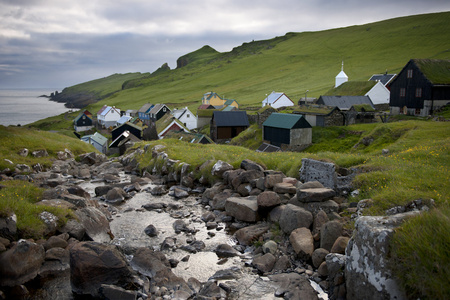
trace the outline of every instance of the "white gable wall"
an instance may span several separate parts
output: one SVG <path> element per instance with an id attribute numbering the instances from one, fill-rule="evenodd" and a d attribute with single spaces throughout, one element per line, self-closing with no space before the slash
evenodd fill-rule
<path id="1" fill-rule="evenodd" d="M 271 106 L 275 108 L 279 108 L 285 106 L 294 106 L 294 104 L 287 96 L 283 94 L 283 95 L 274 102 Z"/>
<path id="2" fill-rule="evenodd" d="M 176 118 L 184 124 L 190 130 L 197 128 L 197 118 L 189 109 L 185 108 L 185 109 L 181 111 L 186 111 L 182 114 L 178 112 L 178 110 L 174 113 L 174 117 Z"/>
<path id="3" fill-rule="evenodd" d="M 378 104 L 389 103 L 390 99 L 390 92 L 379 80 L 372 88 L 370 91 L 365 94 L 365 96 L 369 96 L 373 103 L 374 104 Z"/>

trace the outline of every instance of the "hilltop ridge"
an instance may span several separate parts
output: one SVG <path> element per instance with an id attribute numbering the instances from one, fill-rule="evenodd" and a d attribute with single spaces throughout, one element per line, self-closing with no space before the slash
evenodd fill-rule
<path id="1" fill-rule="evenodd" d="M 204 92 L 212 90 L 237 100 L 242 108 L 250 106 L 259 106 L 265 94 L 273 90 L 283 91 L 295 101 L 309 89 L 308 96 L 317 97 L 326 92 L 333 86 L 335 76 L 339 73 L 343 59 L 345 63 L 345 71 L 351 81 L 367 81 L 373 73 L 397 73 L 412 58 L 429 58 L 450 59 L 450 41 L 450 12 L 444 12 L 398 18 L 360 25 L 314 32 L 288 33 L 283 36 L 266 40 L 246 42 L 228 52 L 219 52 L 207 45 L 178 58 L 176 69 L 170 69 L 166 63 L 153 73 L 114 74 L 117 85 L 113 89 L 107 78 L 77 85 L 76 91 L 85 93 L 96 92 L 98 96 L 89 103 L 74 99 L 71 103 L 78 107 L 89 104 L 95 109 L 100 108 L 103 104 L 114 105 L 123 109 L 135 109 L 147 102 L 162 103 L 178 106 L 186 106 L 195 111 Z M 63 90 L 60 97 L 75 93 L 72 87 Z"/>

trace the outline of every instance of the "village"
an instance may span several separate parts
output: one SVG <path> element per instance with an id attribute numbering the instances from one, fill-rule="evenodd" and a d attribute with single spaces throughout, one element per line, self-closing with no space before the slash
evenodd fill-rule
<path id="1" fill-rule="evenodd" d="M 74 120 L 75 134 L 83 141 L 92 145 L 101 152 L 108 155 L 123 154 L 129 144 L 137 141 L 161 139 L 176 134 L 177 138 L 193 143 L 226 143 L 247 129 L 251 124 L 256 123 L 262 130 L 262 144 L 256 151 L 263 152 L 290 151 L 300 151 L 312 144 L 312 126 L 344 126 L 358 123 L 385 122 L 389 115 L 396 115 L 400 114 L 425 117 L 447 104 L 450 94 L 450 87 L 442 77 L 440 70 L 448 69 L 449 62 L 445 60 L 411 59 L 398 74 L 374 74 L 366 82 L 350 81 L 344 70 L 344 61 L 339 73 L 335 78 L 335 83 L 332 95 L 323 95 L 318 98 L 307 97 L 308 90 L 296 103 L 283 92 L 273 92 L 266 95 L 259 107 L 240 110 L 238 101 L 231 99 L 227 99 L 212 91 L 204 94 L 195 115 L 188 107 L 180 108 L 170 108 L 164 104 L 155 104 L 147 103 L 135 110 L 123 111 L 116 107 L 105 105 L 94 115 L 87 110 L 82 110 Z M 209 126 L 209 134 L 202 133 L 198 129 Z"/>

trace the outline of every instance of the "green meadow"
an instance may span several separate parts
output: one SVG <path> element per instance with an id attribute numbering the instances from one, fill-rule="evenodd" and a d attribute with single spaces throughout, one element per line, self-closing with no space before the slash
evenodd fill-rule
<path id="1" fill-rule="evenodd" d="M 427 58 L 450 59 L 450 31 L 449 12 L 439 13 L 411 16 L 382 21 L 368 24 L 314 32 L 291 33 L 268 40 L 248 42 L 236 47 L 232 51 L 220 53 L 213 49 L 215 45 L 205 46 L 178 59 L 186 64 L 181 68 L 161 68 L 152 74 L 146 73 L 115 74 L 108 77 L 80 84 L 66 89 L 62 93 L 90 92 L 100 95 L 102 100 L 88 107 L 95 113 L 103 104 L 114 105 L 122 110 L 139 108 L 146 103 L 165 103 L 171 108 L 187 106 L 195 113 L 205 92 L 213 91 L 226 98 L 236 100 L 244 108 L 254 106 L 260 107 L 265 95 L 273 91 L 284 92 L 295 102 L 307 92 L 308 97 L 317 97 L 327 93 L 334 85 L 335 76 L 340 72 L 342 60 L 344 63 L 344 70 L 351 81 L 367 81 L 372 75 L 387 72 L 398 73 L 411 58 Z"/>

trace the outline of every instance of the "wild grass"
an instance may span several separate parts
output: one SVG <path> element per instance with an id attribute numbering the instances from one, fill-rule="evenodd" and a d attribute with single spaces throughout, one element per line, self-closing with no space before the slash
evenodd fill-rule
<path id="1" fill-rule="evenodd" d="M 97 151 L 92 145 L 82 142 L 76 138 L 72 138 L 56 133 L 31 129 L 10 126 L 8 127 L 0 126 L 0 156 L 3 158 L 0 161 L 0 170 L 13 167 L 5 159 L 11 160 L 14 164 L 26 164 L 30 166 L 40 163 L 43 167 L 50 167 L 58 151 L 64 151 L 66 148 L 71 150 L 74 155 L 78 155 L 82 153 Z M 32 156 L 31 152 L 46 149 L 49 155 L 48 157 L 36 158 Z M 30 151 L 27 157 L 23 157 L 19 155 L 19 151 L 24 148 L 26 148 Z"/>
<path id="2" fill-rule="evenodd" d="M 393 265 L 391 267 L 396 277 L 400 279 L 403 284 L 406 288 L 408 294 L 408 298 L 435 299 L 449 299 L 450 295 L 450 271 L 448 267 L 450 263 L 450 207 L 448 203 L 439 209 L 433 209 L 429 212 L 423 213 L 406 221 L 395 233 L 391 245 L 392 260 Z"/>
<path id="3" fill-rule="evenodd" d="M 40 201 L 42 197 L 43 189 L 37 187 L 30 182 L 15 180 L 10 181 L 3 181 L 2 184 L 3 187 L 0 191 L 0 217 L 7 217 L 14 213 L 17 215 L 17 222 L 18 238 L 27 238 L 40 239 L 44 237 L 46 226 L 39 216 L 42 212 L 46 211 L 51 213 L 57 217 L 59 225 L 63 225 L 69 217 L 74 217 L 73 213 L 70 210 L 56 207 L 52 207 L 40 205 L 35 205 L 36 202 Z"/>
<path id="4" fill-rule="evenodd" d="M 262 143 L 262 129 L 257 126 L 259 125 L 255 124 L 253 124 L 243 132 L 236 137 L 234 138 L 230 141 L 230 145 L 238 145 L 252 150 L 256 150 Z"/>

